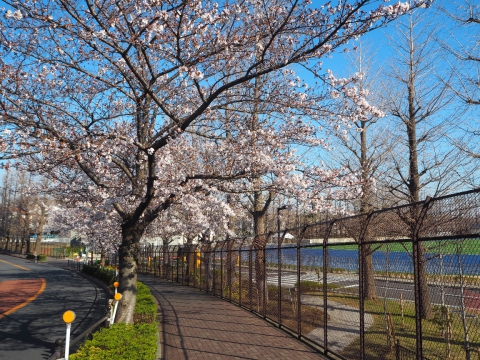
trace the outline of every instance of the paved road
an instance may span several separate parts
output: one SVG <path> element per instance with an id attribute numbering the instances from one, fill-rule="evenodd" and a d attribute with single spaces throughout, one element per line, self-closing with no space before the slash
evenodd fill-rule
<path id="1" fill-rule="evenodd" d="M 80 334 L 102 316 L 107 297 L 102 288 L 74 272 L 69 271 L 62 268 L 63 262 L 59 260 L 53 260 L 48 263 L 34 263 L 25 259 L 0 254 L 0 302 L 4 303 L 0 308 L 0 360 L 33 360 L 48 359 L 53 352 L 54 342 L 57 338 L 64 338 L 66 326 L 61 317 L 66 310 L 73 310 L 77 316 L 72 325 L 72 338 Z M 19 302 L 13 302 L 12 292 L 31 301 L 24 306 L 10 312 L 6 308 L 4 299 L 8 299 L 11 309 Z M 20 280 L 16 289 L 10 286 L 13 282 Z M 8 291 L 2 294 L 2 289 Z M 30 292 L 25 289 L 32 288 Z"/>
<path id="2" fill-rule="evenodd" d="M 406 301 L 415 301 L 413 280 L 386 279 L 378 278 L 375 281 L 378 296 L 397 300 L 401 297 Z M 435 284 L 429 284 L 429 291 L 432 304 L 439 305 L 444 304 L 453 308 L 460 308 L 462 303 L 462 292 L 458 283 L 454 284 L 446 284 L 442 287 L 439 283 Z M 344 274 L 328 273 L 328 284 L 336 284 L 340 286 L 336 291 L 341 292 L 345 289 L 358 288 L 358 274 Z M 478 311 L 480 308 L 480 289 L 477 287 L 466 286 L 463 293 L 463 298 L 467 309 Z M 297 282 L 297 276 L 296 272 L 288 271 L 282 271 L 282 278 L 281 282 L 283 287 L 293 287 Z M 317 273 L 302 272 L 300 277 L 301 281 L 306 281 L 323 282 L 323 274 L 320 274 L 320 279 Z M 274 285 L 278 285 L 278 272 L 267 269 L 267 283 Z M 244 276 L 248 276 L 247 272 Z"/>

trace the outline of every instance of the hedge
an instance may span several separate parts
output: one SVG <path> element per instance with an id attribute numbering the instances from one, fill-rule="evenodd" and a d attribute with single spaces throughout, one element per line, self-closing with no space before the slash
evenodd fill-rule
<path id="1" fill-rule="evenodd" d="M 83 273 L 96 278 L 97 279 L 101 281 L 107 285 L 113 288 L 113 284 L 116 280 L 116 270 L 112 268 L 103 267 L 96 265 L 91 266 L 93 265 L 84 264 L 83 267 Z"/>
<path id="2" fill-rule="evenodd" d="M 45 262 L 47 260 L 47 256 L 44 254 L 39 254 L 41 255 L 37 255 L 37 261 Z M 26 255 L 26 259 L 30 260 L 34 260 L 35 259 L 35 255 L 31 253 L 27 253 Z"/>
<path id="3" fill-rule="evenodd" d="M 119 323 L 113 325 L 109 328 L 105 328 L 94 334 L 93 339 L 86 342 L 76 353 L 68 357 L 73 360 L 117 360 L 121 359 L 130 360 L 155 360 L 157 351 L 157 324 L 129 324 Z"/>
<path id="4" fill-rule="evenodd" d="M 144 284 L 140 282 L 137 282 L 137 295 L 135 307 L 134 312 L 134 323 L 145 323 L 152 324 L 156 322 L 157 314 L 157 306 L 155 301 L 151 293 L 149 288 Z"/>
<path id="5" fill-rule="evenodd" d="M 156 360 L 157 349 L 158 325 L 156 320 L 157 316 L 157 307 L 149 288 L 141 282 L 137 282 L 137 299 L 134 312 L 134 325 L 121 323 L 113 324 L 107 329 L 103 329 L 98 332 L 93 334 L 93 339 L 86 342 L 76 353 L 71 355 L 69 359 L 76 360 L 118 360 L 122 359 L 135 360 Z"/>

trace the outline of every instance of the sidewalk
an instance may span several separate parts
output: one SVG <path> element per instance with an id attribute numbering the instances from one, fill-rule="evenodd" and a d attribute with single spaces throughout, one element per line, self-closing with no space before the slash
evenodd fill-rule
<path id="1" fill-rule="evenodd" d="M 232 359 L 256 359 L 269 360 L 292 359 L 327 359 L 306 345 L 251 313 L 237 306 L 213 296 L 188 287 L 147 276 L 140 275 L 139 280 L 148 285 L 160 304 L 163 330 L 161 334 L 162 360 L 209 360 Z"/>

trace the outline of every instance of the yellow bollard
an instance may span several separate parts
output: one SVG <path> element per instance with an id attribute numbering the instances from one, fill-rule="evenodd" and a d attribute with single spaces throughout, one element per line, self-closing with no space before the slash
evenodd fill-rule
<path id="1" fill-rule="evenodd" d="M 111 321 L 111 323 L 115 323 L 115 317 L 119 301 L 121 300 L 122 296 L 120 293 L 116 293 L 114 296 L 115 301 L 116 299 L 113 315 Z"/>
<path id="2" fill-rule="evenodd" d="M 69 310 L 63 314 L 63 320 L 67 325 L 66 333 L 65 352 L 65 360 L 68 360 L 69 356 L 70 336 L 71 323 L 75 320 L 75 314 L 73 311 Z"/>

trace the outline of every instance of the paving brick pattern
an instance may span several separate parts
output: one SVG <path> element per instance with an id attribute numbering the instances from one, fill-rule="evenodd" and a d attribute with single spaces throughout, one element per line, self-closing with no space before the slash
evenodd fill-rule
<path id="1" fill-rule="evenodd" d="M 188 287 L 164 281 L 151 277 L 141 276 L 140 280 L 148 285 L 159 302 L 162 311 L 163 323 L 162 356 L 164 360 L 208 360 L 231 359 L 255 359 L 270 360 L 293 359 L 303 360 L 314 359 L 326 359 L 324 357 L 296 339 L 251 313 L 228 302 Z"/>

